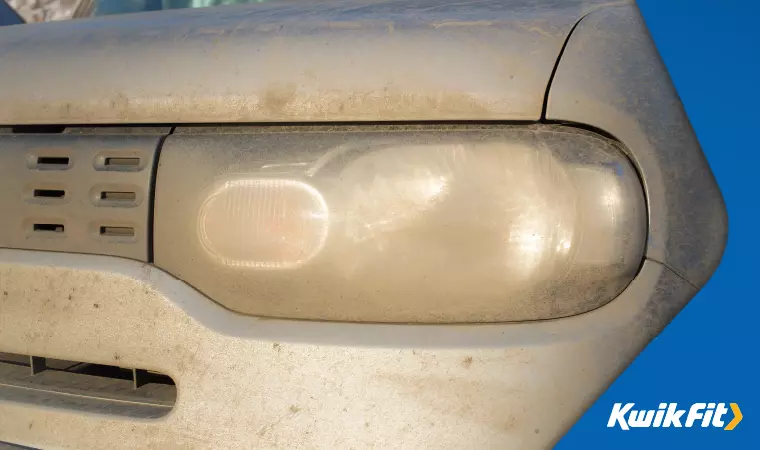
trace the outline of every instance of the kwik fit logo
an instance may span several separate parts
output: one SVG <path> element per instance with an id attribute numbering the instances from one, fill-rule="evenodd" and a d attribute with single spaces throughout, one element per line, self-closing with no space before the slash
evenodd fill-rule
<path id="1" fill-rule="evenodd" d="M 730 403 L 728 409 L 725 403 L 694 403 L 686 409 L 679 409 L 678 403 L 660 403 L 657 410 L 640 410 L 634 409 L 636 403 L 614 403 L 607 425 L 608 429 L 617 427 L 626 431 L 632 428 L 671 428 L 712 427 L 730 431 L 734 429 L 742 420 L 743 416 L 737 403 Z M 729 414 L 729 410 L 733 417 Z"/>

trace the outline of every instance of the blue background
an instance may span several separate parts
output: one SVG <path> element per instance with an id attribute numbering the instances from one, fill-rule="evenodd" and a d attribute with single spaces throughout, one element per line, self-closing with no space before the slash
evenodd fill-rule
<path id="1" fill-rule="evenodd" d="M 560 442 L 557 448 L 654 449 L 665 448 L 760 449 L 760 378 L 758 369 L 760 324 L 760 297 L 756 288 L 759 279 L 757 257 L 760 252 L 759 182 L 760 150 L 760 62 L 760 0 L 639 0 L 639 6 L 680 95 L 727 203 L 729 218 L 729 242 L 721 264 L 708 284 L 647 348 Z M 678 403 L 713 402 L 739 403 L 744 420 L 731 432 L 714 429 L 641 429 L 626 431 L 605 428 L 614 402 L 634 402 L 646 408 L 656 408 L 661 401 Z"/>

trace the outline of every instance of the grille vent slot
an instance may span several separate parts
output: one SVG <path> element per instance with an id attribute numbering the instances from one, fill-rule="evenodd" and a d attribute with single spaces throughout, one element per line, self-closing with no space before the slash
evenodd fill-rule
<path id="1" fill-rule="evenodd" d="M 95 157 L 94 166 L 95 170 L 100 171 L 134 172 L 142 170 L 144 166 L 142 158 L 135 156 L 124 156 L 112 154 L 103 154 Z"/>
<path id="2" fill-rule="evenodd" d="M 36 198 L 44 198 L 61 199 L 65 197 L 65 190 L 57 189 L 33 189 L 33 196 Z"/>
<path id="3" fill-rule="evenodd" d="M 143 418 L 156 418 L 166 415 L 176 403 L 176 387 L 172 379 L 164 374 L 143 369 L 123 367 L 47 358 L 30 355 L 0 353 L 0 399 L 5 400 L 44 404 L 64 408 Z"/>
<path id="4" fill-rule="evenodd" d="M 50 223 L 33 223 L 33 231 L 36 232 L 64 233 L 65 229 L 64 224 Z"/>
<path id="5" fill-rule="evenodd" d="M 110 185 L 101 185 L 93 187 L 90 195 L 94 205 L 101 207 L 109 207 L 128 208 L 138 206 L 143 200 L 142 195 L 136 190 L 136 186 L 124 185 Z"/>
<path id="6" fill-rule="evenodd" d="M 106 157 L 104 160 L 104 166 L 109 170 L 118 170 L 133 169 L 140 166 L 140 158 L 111 157 Z"/>
<path id="7" fill-rule="evenodd" d="M 121 192 L 107 191 L 103 191 L 99 197 L 104 200 L 119 201 L 123 201 L 134 202 L 136 199 L 136 192 Z"/>
<path id="8" fill-rule="evenodd" d="M 135 237 L 135 231 L 133 227 L 107 226 L 100 226 L 100 233 L 102 236 L 123 237 Z"/>
<path id="9" fill-rule="evenodd" d="M 38 170 L 65 170 L 69 169 L 70 165 L 70 158 L 65 156 L 37 156 L 36 161 L 35 168 Z"/>

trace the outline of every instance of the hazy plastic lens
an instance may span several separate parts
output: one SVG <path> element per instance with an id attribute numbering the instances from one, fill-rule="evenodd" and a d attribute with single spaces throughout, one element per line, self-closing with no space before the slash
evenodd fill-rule
<path id="1" fill-rule="evenodd" d="M 258 315 L 329 320 L 393 322 L 484 322 L 525 320 L 566 316 L 596 308 L 617 296 L 634 277 L 644 256 L 647 221 L 643 191 L 636 172 L 615 143 L 586 133 L 510 130 L 425 132 L 265 135 L 257 137 L 256 151 L 219 152 L 200 178 L 200 188 L 174 179 L 188 192 L 197 192 L 198 204 L 176 209 L 176 220 L 193 217 L 200 253 L 192 248 L 172 250 L 193 259 L 193 266 L 179 262 L 182 277 L 232 309 Z M 242 135 L 237 146 L 253 146 Z M 171 146 L 161 159 L 172 157 Z"/>

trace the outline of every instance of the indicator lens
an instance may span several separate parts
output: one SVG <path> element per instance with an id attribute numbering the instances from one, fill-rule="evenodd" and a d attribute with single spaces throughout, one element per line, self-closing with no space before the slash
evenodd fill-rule
<path id="1" fill-rule="evenodd" d="M 303 182 L 275 179 L 242 179 L 227 181 L 210 195 L 201 208 L 199 226 L 201 242 L 210 254 L 225 265 L 269 269 L 294 268 L 306 262 L 319 252 L 324 244 L 327 233 L 327 208 L 321 195 L 313 188 Z"/>

